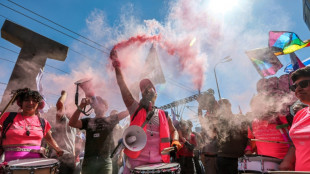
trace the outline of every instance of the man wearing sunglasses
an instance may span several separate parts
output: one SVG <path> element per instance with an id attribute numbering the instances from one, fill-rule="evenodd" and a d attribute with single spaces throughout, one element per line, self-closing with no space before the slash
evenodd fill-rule
<path id="1" fill-rule="evenodd" d="M 285 170 L 306 171 L 310 171 L 310 113 L 309 106 L 297 112 L 294 118 L 291 129 L 289 133 L 292 140 L 295 146 L 291 146 L 288 152 L 283 161 L 279 166 L 280 170 Z M 299 69 L 292 74 L 291 77 L 293 84 L 290 89 L 295 92 L 296 97 L 303 103 L 309 105 L 310 103 L 310 67 L 306 67 Z"/>

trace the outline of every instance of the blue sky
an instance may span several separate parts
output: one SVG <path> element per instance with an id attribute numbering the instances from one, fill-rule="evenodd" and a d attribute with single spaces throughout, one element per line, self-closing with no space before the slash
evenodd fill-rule
<path id="1" fill-rule="evenodd" d="M 162 34 L 164 41 L 168 41 L 178 48 L 184 47 L 184 42 L 196 38 L 196 42 L 192 48 L 196 57 L 187 62 L 182 66 L 180 57 L 181 53 L 174 55 L 169 55 L 165 49 L 157 48 L 159 56 L 167 82 L 166 84 L 157 86 L 159 93 L 157 105 L 160 106 L 197 93 L 193 80 L 197 74 L 192 72 L 195 66 L 203 65 L 203 78 L 204 82 L 201 91 L 212 88 L 216 91 L 215 96 L 218 98 L 213 70 L 215 64 L 225 57 L 229 55 L 234 61 L 218 65 L 216 69 L 220 88 L 221 96 L 232 101 L 233 112 L 238 113 L 238 104 L 244 112 L 249 111 L 249 102 L 252 96 L 256 93 L 255 86 L 260 77 L 244 52 L 251 49 L 267 47 L 269 31 L 293 31 L 303 40 L 310 39 L 310 32 L 303 20 L 302 5 L 302 0 L 238 0 L 236 5 L 225 8 L 224 5 L 219 8 L 211 5 L 212 0 L 199 0 L 195 1 L 185 0 L 176 1 L 160 0 L 137 0 L 125 1 L 118 0 L 110 1 L 94 0 L 90 1 L 76 0 L 29 0 L 25 1 L 17 0 L 2 0 L 0 6 L 0 25 L 2 26 L 5 18 L 10 20 L 69 47 L 68 57 L 65 62 L 48 60 L 47 64 L 70 73 L 68 74 L 46 66 L 43 81 L 47 99 L 51 104 L 55 102 L 62 88 L 72 92 L 74 88 L 73 82 L 78 80 L 85 75 L 95 75 L 96 83 L 100 95 L 106 96 L 110 104 L 110 109 L 124 109 L 118 90 L 113 72 L 109 66 L 107 54 L 114 44 L 134 36 L 144 34 L 148 35 L 157 34 Z M 145 43 L 144 45 L 125 50 L 120 53 L 121 58 L 124 62 L 131 61 L 124 69 L 128 82 L 133 80 L 136 75 L 135 63 L 140 64 L 146 56 L 152 43 Z M 90 42 L 15 5 L 14 2 L 39 14 L 65 27 L 102 45 L 100 49 L 107 53 L 101 52 L 34 21 L 3 6 L 4 5 L 16 10 L 70 35 L 91 45 L 97 46 Z M 16 61 L 18 55 L 8 50 L 19 52 L 20 48 L 1 38 L 0 43 L 0 58 Z M 0 59 L 0 67 L 2 71 L 0 78 L 0 83 L 7 83 L 14 64 Z M 187 105 L 190 109 L 184 109 L 184 118 L 192 119 L 197 111 L 197 102 L 192 102 Z M 310 48 L 305 48 L 295 52 L 302 61 L 309 57 Z M 289 63 L 289 56 L 278 56 L 284 67 Z M 0 93 L 4 93 L 5 85 L 0 84 Z M 282 68 L 276 75 L 277 77 L 284 73 Z M 223 5 L 232 1 L 223 1 Z M 73 95 L 69 100 L 73 101 Z M 82 54 L 77 54 L 75 50 Z"/>

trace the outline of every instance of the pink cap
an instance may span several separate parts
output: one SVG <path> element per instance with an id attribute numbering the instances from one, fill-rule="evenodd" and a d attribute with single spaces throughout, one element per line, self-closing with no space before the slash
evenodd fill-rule
<path id="1" fill-rule="evenodd" d="M 145 89 L 149 86 L 151 86 L 155 91 L 156 93 L 156 90 L 152 82 L 148 79 L 144 79 L 140 81 L 140 86 L 139 84 L 140 88 L 142 94 L 143 93 Z"/>

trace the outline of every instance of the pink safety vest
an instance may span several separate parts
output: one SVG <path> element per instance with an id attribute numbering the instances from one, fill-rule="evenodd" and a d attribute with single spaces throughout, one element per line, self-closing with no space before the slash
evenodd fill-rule
<path id="1" fill-rule="evenodd" d="M 160 152 L 165 148 L 170 147 L 170 133 L 169 128 L 168 121 L 166 117 L 165 112 L 162 110 L 158 110 L 159 123 L 160 129 L 159 136 L 160 134 Z M 135 120 L 131 121 L 130 126 L 133 125 L 141 126 L 144 122 L 146 119 L 146 114 L 147 116 L 146 110 L 142 108 L 137 114 L 134 119 Z M 140 155 L 141 151 L 133 152 L 135 151 L 130 151 L 129 149 L 125 148 L 124 153 L 129 157 L 133 159 L 137 158 Z M 170 157 L 167 153 L 166 155 L 161 155 L 162 159 L 165 163 L 169 163 L 170 161 Z M 144 131 L 146 132 L 146 126 L 143 127 Z M 133 116 L 132 114 L 131 118 L 131 120 Z"/>

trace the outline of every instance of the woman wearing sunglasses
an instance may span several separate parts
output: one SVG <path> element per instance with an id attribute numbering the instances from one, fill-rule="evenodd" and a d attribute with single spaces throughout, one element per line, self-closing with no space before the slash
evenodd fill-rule
<path id="1" fill-rule="evenodd" d="M 310 171 L 310 111 L 309 106 L 297 112 L 293 120 L 292 126 L 289 133 L 294 145 L 290 147 L 288 152 L 283 161 L 279 167 L 282 170 L 308 171 Z M 296 97 L 304 104 L 310 105 L 310 67 L 305 67 L 300 69 L 299 69 L 292 74 L 291 77 L 293 84 L 290 89 L 295 92 Z"/>

